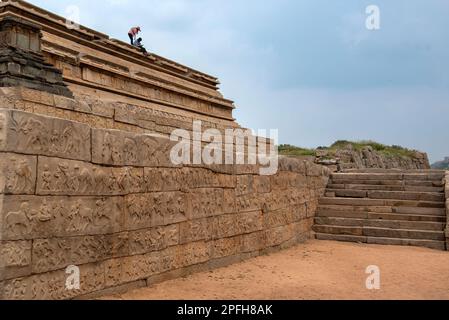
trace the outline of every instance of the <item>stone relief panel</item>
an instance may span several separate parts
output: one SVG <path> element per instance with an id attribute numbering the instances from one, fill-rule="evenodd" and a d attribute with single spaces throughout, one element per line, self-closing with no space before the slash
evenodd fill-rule
<path id="1" fill-rule="evenodd" d="M 93 129 L 92 136 L 92 142 L 93 146 L 92 153 L 93 163 L 118 166 L 156 167 L 174 167 L 170 160 L 170 152 L 172 148 L 176 143 L 171 141 L 166 137 L 155 135 L 143 135 L 133 134 L 122 131 Z"/>
<path id="2" fill-rule="evenodd" d="M 116 121 L 134 125 L 147 129 L 154 130 L 156 125 L 161 126 L 166 126 L 174 128 L 180 128 L 188 130 L 191 130 L 192 126 L 192 118 L 173 113 L 166 112 L 139 106 L 121 103 L 114 103 L 115 112 L 114 119 Z"/>
<path id="3" fill-rule="evenodd" d="M 247 175 L 237 176 L 237 181 L 236 194 L 237 196 L 241 196 L 251 194 L 255 192 L 254 177 L 252 176 Z"/>
<path id="4" fill-rule="evenodd" d="M 224 211 L 223 207 L 224 201 L 224 190 L 217 188 L 207 188 L 205 189 L 200 189 L 192 190 L 189 195 L 191 208 L 190 211 L 191 215 L 190 218 L 191 220 L 196 219 L 214 216 L 221 215 Z"/>
<path id="5" fill-rule="evenodd" d="M 80 290 L 66 290 L 66 284 L 67 274 L 62 270 L 46 273 L 5 281 L 3 291 L 0 291 L 0 299 L 7 300 L 54 300 L 69 299 L 92 292 L 104 289 L 105 285 L 104 264 L 98 264 L 80 265 Z"/>
<path id="6" fill-rule="evenodd" d="M 202 218 L 204 219 L 191 220 L 180 224 L 180 243 L 184 244 L 198 241 L 203 240 L 207 241 L 212 239 L 213 233 L 212 235 L 214 219 L 212 218 Z"/>
<path id="7" fill-rule="evenodd" d="M 208 243 L 204 242 L 194 242 L 196 243 L 191 243 L 184 245 L 180 248 L 179 247 L 178 253 L 176 257 L 176 263 L 178 267 L 184 267 L 198 264 L 206 262 L 210 259 L 210 248 Z"/>
<path id="8" fill-rule="evenodd" d="M 18 277 L 25 276 L 31 273 L 31 241 L 0 241 L 0 281 L 7 279 L 10 279 Z"/>
<path id="9" fill-rule="evenodd" d="M 239 235 L 246 234 L 263 230 L 263 216 L 261 211 L 257 211 L 255 212 L 223 215 L 215 217 L 215 221 L 213 223 L 213 238 L 216 239 L 231 237 Z"/>
<path id="10" fill-rule="evenodd" d="M 34 194 L 35 190 L 36 173 L 37 157 L 6 153 L 0 153 L 0 193 L 11 194 Z"/>
<path id="11" fill-rule="evenodd" d="M 290 240 L 295 236 L 294 230 L 294 225 L 286 225 L 275 228 L 269 229 L 265 231 L 267 235 L 266 238 L 266 247 L 271 247 L 279 245 Z"/>
<path id="12" fill-rule="evenodd" d="M 264 216 L 264 227 L 265 229 L 269 229 L 293 223 L 298 220 L 295 214 L 295 209 L 294 207 L 290 207 L 288 208 L 279 210 L 266 213 Z"/>
<path id="13" fill-rule="evenodd" d="M 3 110 L 0 109 L 0 150 L 4 150 L 6 147 L 7 128 L 8 126 L 7 120 L 9 119 L 9 114 L 7 111 Z"/>
<path id="14" fill-rule="evenodd" d="M 180 241 L 179 230 L 179 225 L 179 224 L 161 227 L 157 227 L 150 229 L 136 231 L 130 233 L 130 254 L 133 255 L 145 254 L 150 252 L 163 250 L 169 247 L 178 245 Z"/>
<path id="15" fill-rule="evenodd" d="M 258 251 L 263 249 L 266 248 L 267 239 L 267 233 L 264 231 L 258 231 L 260 232 L 255 232 L 250 234 L 246 234 L 242 236 L 242 252 L 244 253 L 248 253 Z"/>
<path id="16" fill-rule="evenodd" d="M 135 230 L 173 224 L 188 220 L 189 212 L 188 198 L 186 194 L 179 192 L 166 192 L 164 193 L 153 193 L 129 195 L 125 197 L 126 225 L 127 230 Z"/>
<path id="17" fill-rule="evenodd" d="M 206 188 L 234 188 L 236 183 L 235 181 L 235 177 L 231 175 L 219 174 L 209 170 L 200 168 L 195 168 L 186 167 L 182 168 L 144 168 L 145 183 L 147 192 L 172 191 L 179 191 L 188 192 L 193 189 Z"/>
<path id="18" fill-rule="evenodd" d="M 111 195 L 124 195 L 132 193 L 140 193 L 145 191 L 143 182 L 144 177 L 142 168 L 121 167 L 120 168 L 110 167 L 104 167 L 83 162 L 67 160 L 63 160 L 55 158 L 39 157 L 39 161 L 37 187 L 37 194 L 42 195 L 100 195 L 104 196 Z"/>
<path id="19" fill-rule="evenodd" d="M 172 249 L 165 249 L 165 250 L 149 253 L 150 254 L 130 256 L 123 259 L 122 268 L 122 277 L 121 282 L 125 283 L 148 278 L 153 275 L 162 272 L 162 268 L 163 264 L 169 260 L 164 257 L 171 257 L 173 262 L 174 262 L 174 255 L 169 252 L 175 251 Z M 166 267 L 171 269 L 173 267 L 174 263 L 171 263 Z"/>
<path id="20" fill-rule="evenodd" d="M 19 111 L 10 111 L 5 114 L 9 117 L 7 122 L 6 135 L 7 138 L 3 150 L 20 153 L 53 156 L 70 159 L 90 161 L 90 127 L 86 125 L 65 120 L 36 115 Z"/>
<path id="21" fill-rule="evenodd" d="M 264 205 L 264 203 L 262 199 L 262 197 L 255 193 L 252 193 L 244 195 L 237 197 L 236 198 L 236 210 L 239 212 L 245 212 L 258 210 L 263 209 Z"/>
<path id="22" fill-rule="evenodd" d="M 226 238 L 215 240 L 211 245 L 211 258 L 216 259 L 236 255 L 242 252 L 242 237 L 238 236 L 231 238 Z"/>
<path id="23" fill-rule="evenodd" d="M 101 198 L 95 197 L 48 197 L 26 196 L 4 196 L 4 201 L 1 216 L 3 222 L 1 235 L 4 240 L 15 240 L 71 236 L 93 234 L 106 234 L 120 231 L 123 226 L 123 207 L 122 198 L 118 197 Z"/>
<path id="24" fill-rule="evenodd" d="M 129 237 L 128 233 L 118 233 L 111 235 L 103 235 L 65 238 L 38 239 L 33 241 L 33 266 L 32 264 L 33 273 L 41 273 L 65 268 L 70 265 L 81 265 L 129 255 Z"/>
<path id="25" fill-rule="evenodd" d="M 256 192 L 259 193 L 270 193 L 272 188 L 270 178 L 269 176 L 255 176 L 254 179 L 254 183 Z"/>

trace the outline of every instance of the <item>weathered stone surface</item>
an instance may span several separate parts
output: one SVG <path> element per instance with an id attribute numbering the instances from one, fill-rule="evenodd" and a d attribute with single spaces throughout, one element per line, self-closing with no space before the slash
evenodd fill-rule
<path id="1" fill-rule="evenodd" d="M 39 239 L 33 240 L 33 256 L 32 269 L 33 273 L 42 273 L 65 268 L 71 265 L 81 265 L 101 261 L 108 259 L 126 256 L 130 255 L 129 244 L 129 233 L 117 233 L 119 234 L 61 238 Z"/>
<path id="2" fill-rule="evenodd" d="M 39 157 L 37 188 L 37 194 L 42 195 L 94 195 L 98 196 L 125 195 L 133 193 L 140 193 L 145 192 L 143 168 L 121 167 L 117 168 L 113 167 L 104 167 L 84 162 L 68 160 L 62 160 L 57 158 Z"/>
<path id="3" fill-rule="evenodd" d="M 217 188 L 206 188 L 204 189 L 200 189 L 192 190 L 189 195 L 190 206 L 189 217 L 191 219 L 197 219 L 206 217 L 217 216 L 222 214 L 224 210 L 223 206 L 224 202 L 224 193 L 223 189 Z"/>
<path id="4" fill-rule="evenodd" d="M 65 270 L 61 270 L 8 280 L 3 283 L 3 291 L 0 291 L 0 299 L 7 300 L 56 300 L 73 298 L 90 292 L 94 292 L 105 288 L 105 279 L 104 264 L 98 263 L 85 265 L 80 266 L 80 290 L 67 290 L 66 283 L 68 275 Z"/>
<path id="5" fill-rule="evenodd" d="M 0 153 L 0 193 L 11 194 L 34 194 L 35 190 L 37 157 L 8 153 Z"/>
<path id="6" fill-rule="evenodd" d="M 262 212 L 258 211 L 254 212 L 236 214 L 226 215 L 221 215 L 214 218 L 215 220 L 213 223 L 213 238 L 216 239 L 231 237 L 239 235 L 247 234 L 263 230 L 263 217 Z"/>
<path id="7" fill-rule="evenodd" d="M 175 143 L 165 137 L 156 135 L 141 135 L 129 133 L 122 131 L 92 129 L 92 161 L 95 163 L 108 165 L 121 166 L 159 167 L 175 167 L 170 158 L 170 152 Z"/>
<path id="8" fill-rule="evenodd" d="M 124 198 L 124 209 L 126 213 L 125 221 L 126 229 L 129 230 L 136 230 L 145 228 L 149 228 L 157 226 L 163 226 L 186 221 L 190 215 L 189 210 L 187 194 L 179 192 L 168 192 L 166 193 L 149 193 L 129 195 Z"/>
<path id="9" fill-rule="evenodd" d="M 180 243 L 182 244 L 204 240 L 208 240 L 212 239 L 213 226 L 214 220 L 213 218 L 204 218 L 202 219 L 190 220 L 180 224 Z"/>
<path id="10" fill-rule="evenodd" d="M 180 224 L 170 225 L 171 226 L 158 227 L 130 232 L 129 242 L 130 252 L 131 255 L 139 255 L 149 253 L 155 251 L 160 251 L 172 246 L 176 246 L 182 242 L 180 236 Z"/>
<path id="11" fill-rule="evenodd" d="M 11 279 L 24 276 L 31 274 L 31 241 L 0 241 L 0 281 L 7 279 Z"/>
<path id="12" fill-rule="evenodd" d="M 2 40 L 0 44 L 0 86 L 4 87 L 15 86 L 27 87 L 65 96 L 72 97 L 72 94 L 63 81 L 61 71 L 46 62 L 41 52 L 41 28 L 36 24 L 32 23 L 28 20 L 21 19 L 14 15 L 5 15 L 0 22 L 0 29 L 2 36 Z"/>
<path id="13" fill-rule="evenodd" d="M 23 112 L 7 110 L 2 112 L 1 116 L 7 121 L 2 133 L 3 146 L 0 151 L 14 152 L 19 153 L 28 154 L 53 156 L 63 158 L 90 161 L 90 129 L 88 126 L 70 121 L 41 116 Z"/>
<path id="14" fill-rule="evenodd" d="M 79 235 L 102 234 L 117 232 L 122 229 L 124 216 L 122 199 L 118 197 L 110 197 L 106 198 L 96 197 L 48 197 L 26 196 L 4 196 L 2 204 L 1 218 L 3 222 L 1 226 L 0 240 L 16 240 L 74 236 Z"/>
<path id="15" fill-rule="evenodd" d="M 80 34 L 52 21 L 52 28 L 45 28 L 43 49 L 47 57 L 63 73 L 48 74 L 54 67 L 37 68 L 26 61 L 9 61 L 17 52 L 1 51 L 8 56 L 0 69 L 8 84 L 15 87 L 0 89 L 0 238 L 0 299 L 64 299 L 87 297 L 118 287 L 165 279 L 225 265 L 281 249 L 304 240 L 309 236 L 318 198 L 323 195 L 329 172 L 320 166 L 296 159 L 283 158 L 279 159 L 279 172 L 272 176 L 263 176 L 261 160 L 240 165 L 194 164 L 175 165 L 169 157 L 175 143 L 168 138 L 174 129 L 185 129 L 192 136 L 192 120 L 202 120 L 202 129 L 213 129 L 218 133 L 241 127 L 232 119 L 232 101 L 224 99 L 217 89 L 217 79 L 154 55 L 145 60 L 134 50 L 82 26 L 83 34 L 102 41 L 75 43 Z M 59 85 L 63 75 L 72 85 L 76 98 L 59 96 L 34 84 L 45 78 L 58 95 L 65 92 Z M 68 290 L 66 268 L 72 265 L 80 266 L 81 290 Z M 246 160 L 255 153 L 237 140 L 223 146 L 234 148 L 234 156 L 243 156 Z M 35 39 L 20 37 L 17 45 L 39 52 Z M 15 14 L 40 10 L 22 2 L 14 2 Z M 33 78 L 31 88 L 16 87 L 21 83 L 14 75 L 28 75 Z M 192 139 L 205 148 L 210 141 L 203 136 Z M 220 148 L 209 155 L 225 158 Z M 47 14 L 43 11 L 39 23 L 45 25 Z M 5 3 L 2 10 L 7 12 L 12 9 L 11 3 Z M 261 143 L 270 141 L 253 137 Z M 33 20 L 34 15 L 26 14 L 27 18 Z"/>
<path id="16" fill-rule="evenodd" d="M 216 259 L 236 255 L 242 252 L 243 248 L 243 236 L 236 236 L 238 237 L 225 238 L 216 240 L 211 243 L 211 258 Z"/>
<path id="17" fill-rule="evenodd" d="M 320 150 L 317 152 L 315 162 L 328 167 L 334 172 L 351 169 L 364 169 L 368 168 L 389 169 L 403 169 L 407 170 L 420 169 L 430 169 L 430 163 L 426 153 L 416 152 L 410 156 L 392 155 L 386 155 L 373 149 L 371 146 L 367 146 L 359 150 L 355 150 L 352 144 L 348 144 L 348 145 L 334 152 L 331 157 L 328 150 Z"/>

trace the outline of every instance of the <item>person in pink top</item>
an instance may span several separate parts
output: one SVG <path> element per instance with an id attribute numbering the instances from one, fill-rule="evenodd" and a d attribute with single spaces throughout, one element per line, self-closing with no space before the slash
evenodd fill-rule
<path id="1" fill-rule="evenodd" d="M 134 45 L 135 40 L 136 41 L 138 33 L 142 30 L 141 29 L 138 25 L 138 27 L 135 27 L 131 28 L 128 34 L 130 39 L 131 45 Z"/>

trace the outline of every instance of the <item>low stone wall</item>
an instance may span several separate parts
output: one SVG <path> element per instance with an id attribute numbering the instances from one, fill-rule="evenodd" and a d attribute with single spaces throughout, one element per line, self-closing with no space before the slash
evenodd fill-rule
<path id="1" fill-rule="evenodd" d="M 447 218 L 446 237 L 446 248 L 449 252 L 449 171 L 446 171 L 445 178 L 445 189 L 446 207 Z"/>
<path id="2" fill-rule="evenodd" d="M 329 172 L 326 168 L 303 161 L 285 158 L 280 159 L 279 170 L 275 176 L 260 176 L 256 166 L 174 166 L 169 160 L 168 154 L 173 144 L 166 136 L 96 127 L 80 122 L 10 109 L 0 109 L 0 299 L 67 299 L 92 296 L 111 291 L 141 286 L 203 270 L 211 269 L 293 245 L 309 238 L 318 201 L 327 184 Z M 70 265 L 80 269 L 80 289 L 68 290 L 65 283 L 70 275 L 65 272 Z"/>

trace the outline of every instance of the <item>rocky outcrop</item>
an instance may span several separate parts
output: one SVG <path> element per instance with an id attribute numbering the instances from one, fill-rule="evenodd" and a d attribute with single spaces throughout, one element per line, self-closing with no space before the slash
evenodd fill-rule
<path id="1" fill-rule="evenodd" d="M 430 169 L 430 165 L 427 154 L 416 151 L 411 156 L 395 155 L 387 154 L 376 151 L 371 146 L 367 146 L 357 151 L 350 143 L 347 146 L 336 151 L 331 152 L 328 150 L 318 150 L 317 153 L 316 163 L 328 166 L 333 172 L 351 169 L 363 169 L 368 168 L 391 169 L 404 169 L 408 170 L 419 169 Z"/>

